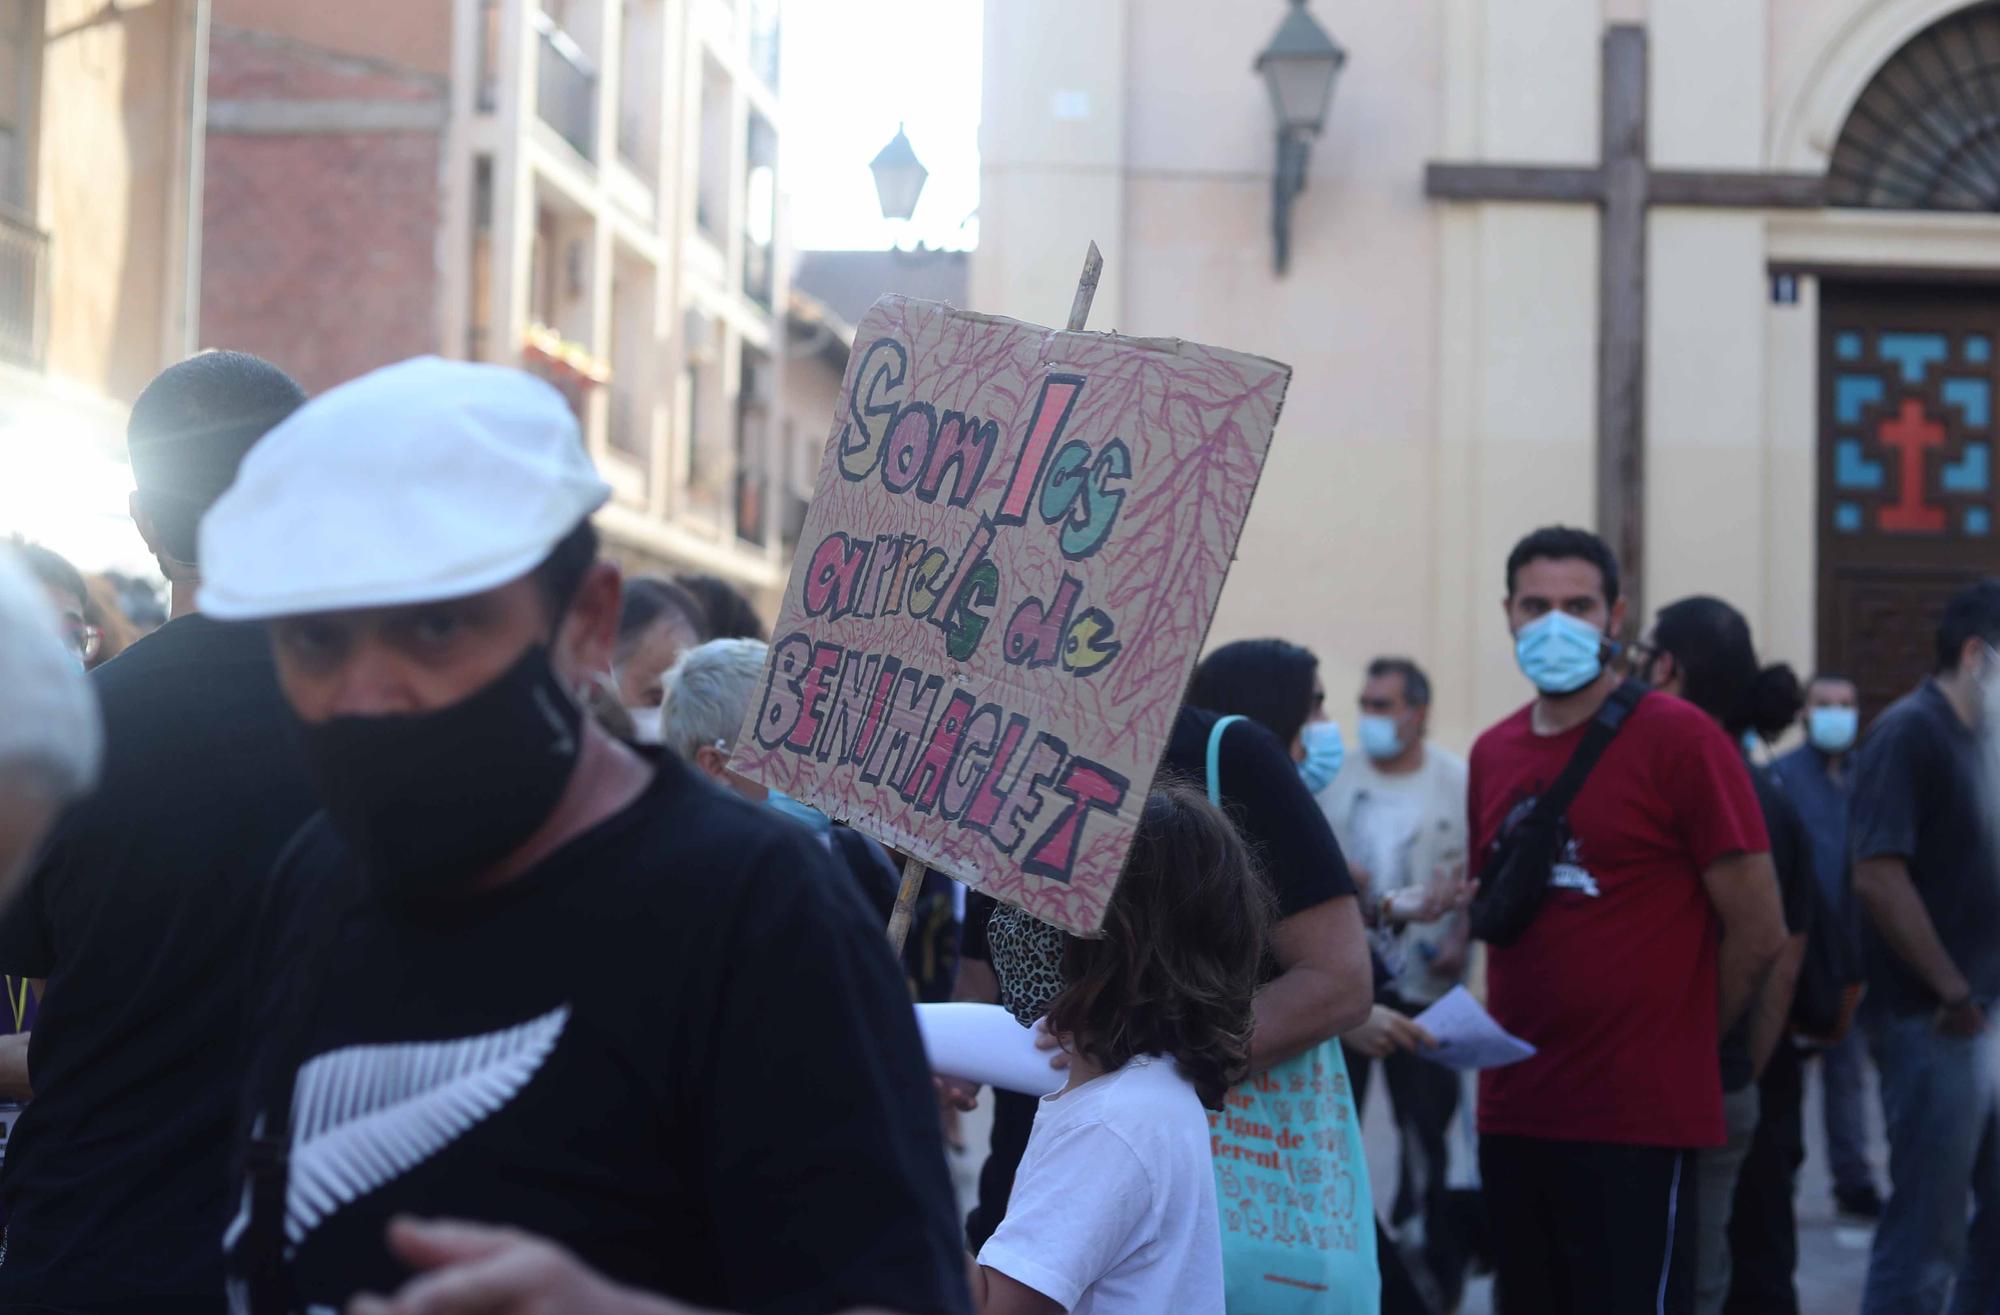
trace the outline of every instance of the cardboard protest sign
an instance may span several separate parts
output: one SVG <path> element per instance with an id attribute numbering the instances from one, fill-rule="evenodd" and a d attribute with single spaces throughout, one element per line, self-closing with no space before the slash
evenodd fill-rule
<path id="1" fill-rule="evenodd" d="M 1289 379 L 1288 366 L 1190 343 L 1055 330 L 891 296 L 863 317 L 774 636 L 766 673 L 735 747 L 731 766 L 1046 921 L 1083 933 L 1099 927 L 1234 552 Z"/>

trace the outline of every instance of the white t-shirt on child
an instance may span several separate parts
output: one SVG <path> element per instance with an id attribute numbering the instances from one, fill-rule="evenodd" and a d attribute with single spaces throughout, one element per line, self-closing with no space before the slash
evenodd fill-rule
<path id="1" fill-rule="evenodd" d="M 978 1256 L 978 1262 L 1044 1294 L 1075 1315 L 1223 1315 L 1224 1291 L 1220 1235 L 1207 1117 L 1193 1086 L 1170 1058 L 1138 1057 L 1116 1071 L 1042 1100 L 1014 1183 L 1005 1218 Z"/>

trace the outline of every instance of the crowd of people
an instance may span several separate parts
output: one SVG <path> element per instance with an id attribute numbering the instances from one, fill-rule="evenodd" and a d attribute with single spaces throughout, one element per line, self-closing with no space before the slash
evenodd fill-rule
<path id="1" fill-rule="evenodd" d="M 132 407 L 133 515 L 171 597 L 152 617 L 135 582 L 84 576 L 44 547 L 0 546 L 0 962 L 13 1008 L 0 1043 L 0 1310 L 105 1315 L 691 1315 L 704 1311 L 1160 1315 L 1456 1311 L 1470 1274 L 1490 1270 L 1504 1315 L 1794 1312 L 1803 1084 L 1819 1069 L 1835 1204 L 1875 1227 L 1864 1315 L 2000 1315 L 2000 1145 L 1991 1011 L 2000 992 L 2000 866 L 1988 721 L 2000 721 L 2000 581 L 1969 586 L 1944 609 L 1933 669 L 1865 729 L 1853 680 L 1761 664 L 1743 614 L 1709 596 L 1630 616 L 1615 557 L 1593 533 L 1554 526 L 1525 535 L 1504 563 L 1505 623 L 1530 697 L 1459 758 L 1431 741 L 1432 684 L 1416 659 L 1388 654 L 1366 666 L 1349 756 L 1313 652 L 1279 638 L 1220 644 L 1197 665 L 1099 937 L 1078 938 L 931 874 L 900 962 L 884 939 L 900 856 L 733 769 L 734 740 L 764 676 L 765 636 L 754 606 L 720 578 L 622 577 L 601 555 L 590 517 L 607 499 L 561 394 L 519 371 L 423 358 L 307 398 L 276 365 L 213 351 L 167 369 Z M 1004 1006 L 1061 1071 L 1054 1094 L 990 1093 L 927 1066 L 912 999 Z M 1467 1080 L 1437 1061 L 1423 1012 L 1463 986 L 1535 1054 Z M 958 1113 L 985 1099 L 994 1115 L 970 1215 L 961 1218 L 945 1164 Z M 1240 1131 L 1276 1128 L 1333 1164 L 1259 1186 Z M 1396 1179 L 1370 1184 L 1358 1127 L 1372 1086 L 1395 1115 Z M 1886 1198 L 1866 1147 L 1871 1068 L 1889 1144 Z"/>

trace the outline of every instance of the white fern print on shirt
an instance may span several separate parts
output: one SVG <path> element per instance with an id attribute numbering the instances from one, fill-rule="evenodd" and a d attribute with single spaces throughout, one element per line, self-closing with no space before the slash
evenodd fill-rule
<path id="1" fill-rule="evenodd" d="M 434 1155 L 510 1101 L 528 1084 L 559 1040 L 571 1013 L 565 1004 L 541 1016 L 500 1031 L 460 1039 L 352 1046 L 322 1054 L 301 1066 L 294 1089 L 286 1233 L 294 1248 L 332 1212 L 375 1190 Z"/>

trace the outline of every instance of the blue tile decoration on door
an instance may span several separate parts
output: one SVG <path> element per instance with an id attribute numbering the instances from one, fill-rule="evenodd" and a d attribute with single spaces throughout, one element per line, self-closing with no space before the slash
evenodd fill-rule
<path id="1" fill-rule="evenodd" d="M 1861 440 L 1854 438 L 1841 438 L 1836 443 L 1835 484 L 1842 490 L 1882 490 L 1885 480 L 1884 466 L 1880 462 L 1864 458 Z"/>
<path id="2" fill-rule="evenodd" d="M 1837 422 L 1843 426 L 1859 425 L 1865 407 L 1879 405 L 1885 397 L 1885 386 L 1880 376 L 1844 374 L 1837 377 L 1835 383 L 1835 409 Z"/>
<path id="3" fill-rule="evenodd" d="M 1941 384 L 1940 393 L 1944 401 L 1959 408 L 1966 426 L 1973 429 L 1985 429 L 1990 422 L 1991 402 L 1991 386 L 1986 379 L 1954 377 Z"/>
<path id="4" fill-rule="evenodd" d="M 1929 365 L 1944 363 L 1948 358 L 1947 337 L 1942 333 L 1889 332 L 1881 334 L 1877 341 L 1878 354 L 1884 360 L 1900 365 L 1904 382 L 1913 385 L 1922 383 Z"/>

